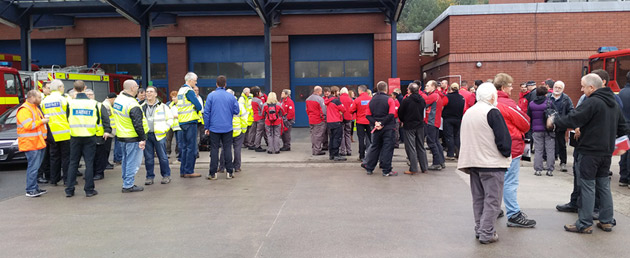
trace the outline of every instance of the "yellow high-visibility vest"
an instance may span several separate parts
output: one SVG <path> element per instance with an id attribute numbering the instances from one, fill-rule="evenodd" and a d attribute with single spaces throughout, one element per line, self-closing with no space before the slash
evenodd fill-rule
<path id="1" fill-rule="evenodd" d="M 247 126 L 251 126 L 252 125 L 254 120 L 253 118 L 252 99 L 251 94 L 249 97 L 242 93 L 240 98 L 238 100 L 239 103 L 243 104 L 246 111 L 247 117 L 248 115 L 247 122 Z"/>
<path id="2" fill-rule="evenodd" d="M 195 108 L 193 103 L 187 99 L 186 95 L 188 91 L 193 91 L 191 87 L 187 86 L 182 86 L 178 92 L 177 98 L 178 120 L 180 124 L 192 121 L 199 121 L 199 116 Z"/>
<path id="3" fill-rule="evenodd" d="M 49 126 L 55 142 L 65 141 L 70 139 L 70 127 L 68 122 L 67 113 L 67 106 L 68 102 L 66 98 L 58 91 L 52 91 L 51 94 L 44 99 L 41 104 L 41 108 L 42 112 L 45 117 L 49 118 Z"/>
<path id="4" fill-rule="evenodd" d="M 98 117 L 97 118 L 98 122 L 96 130 L 96 136 L 103 136 L 104 134 L 103 122 L 101 118 L 100 120 L 100 115 L 102 111 L 102 104 L 101 102 L 97 102 L 98 113 Z"/>
<path id="5" fill-rule="evenodd" d="M 172 121 L 172 114 L 169 108 L 163 103 L 159 103 L 159 105 L 155 108 L 153 116 L 153 129 L 157 140 L 159 141 L 164 138 L 171 127 Z M 142 105 L 143 106 L 148 105 L 146 100 Z"/>
<path id="6" fill-rule="evenodd" d="M 114 115 L 114 119 L 116 123 L 117 131 L 117 137 L 122 138 L 134 138 L 139 137 L 135 130 L 131 119 L 129 111 L 133 108 L 137 107 L 140 108 L 140 106 L 137 100 L 124 94 L 120 94 L 116 99 L 112 108 Z M 144 133 L 148 132 L 148 126 L 147 121 L 145 116 L 143 114 L 143 123 Z"/>
<path id="7" fill-rule="evenodd" d="M 233 116 L 233 138 L 238 136 L 247 132 L 248 122 L 248 114 L 245 110 L 243 103 L 239 102 L 239 114 Z"/>
<path id="8" fill-rule="evenodd" d="M 97 103 L 95 100 L 87 99 L 74 99 L 69 102 L 69 115 L 68 119 L 70 130 L 70 135 L 73 137 L 84 137 L 95 136 L 97 131 L 98 111 L 97 107 Z"/>
<path id="9" fill-rule="evenodd" d="M 112 130 L 112 135 L 116 135 L 116 125 L 114 117 L 113 110 L 109 101 L 105 101 L 101 104 L 107 109 L 109 116 L 110 122 L 110 126 Z"/>
<path id="10" fill-rule="evenodd" d="M 179 127 L 178 113 L 178 109 L 175 104 L 177 102 L 171 102 L 171 104 L 169 106 L 170 109 L 172 114 L 173 119 L 173 123 L 171 127 L 173 131 L 177 131 L 181 130 L 180 125 Z"/>

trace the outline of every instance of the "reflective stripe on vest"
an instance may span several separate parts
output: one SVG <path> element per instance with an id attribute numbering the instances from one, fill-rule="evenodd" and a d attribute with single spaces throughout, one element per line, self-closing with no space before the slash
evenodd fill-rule
<path id="1" fill-rule="evenodd" d="M 117 129 L 116 131 L 117 137 L 122 138 L 134 138 L 139 137 L 135 130 L 132 122 L 129 115 L 129 111 L 133 108 L 137 107 L 140 108 L 140 106 L 137 100 L 124 94 L 120 94 L 116 99 L 112 108 Z M 148 132 L 148 126 L 147 121 L 145 116 L 143 114 L 143 126 L 145 133 Z"/>
<path id="2" fill-rule="evenodd" d="M 167 122 L 168 118 L 167 113 L 171 115 L 170 110 L 167 106 L 161 103 L 154 109 L 153 120 L 153 128 L 156 139 L 159 141 L 165 137 L 167 132 L 171 129 Z M 142 105 L 148 105 L 146 101 Z"/>
<path id="3" fill-rule="evenodd" d="M 53 91 L 51 94 L 44 99 L 41 104 L 41 110 L 45 117 L 49 118 L 49 122 L 48 124 L 53 136 L 54 140 L 57 142 L 68 140 L 70 139 L 70 129 L 66 111 L 67 107 L 67 99 L 61 95 L 61 93 L 57 91 Z"/>
<path id="4" fill-rule="evenodd" d="M 194 104 L 187 99 L 186 95 L 188 91 L 192 91 L 192 88 L 187 86 L 182 86 L 178 92 L 177 98 L 177 102 L 178 116 L 179 123 L 184 123 L 192 121 L 198 121 L 199 117 L 198 113 L 194 110 Z"/>
<path id="5" fill-rule="evenodd" d="M 70 135 L 74 137 L 87 137 L 96 135 L 98 118 L 97 102 L 95 100 L 87 99 L 74 99 L 69 101 L 69 115 L 68 119 L 70 130 Z"/>

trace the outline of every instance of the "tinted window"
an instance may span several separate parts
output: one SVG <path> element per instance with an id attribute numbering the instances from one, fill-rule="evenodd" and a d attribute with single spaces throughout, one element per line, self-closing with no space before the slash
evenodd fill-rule
<path id="1" fill-rule="evenodd" d="M 301 102 L 305 102 L 308 97 L 312 94 L 314 86 L 296 86 L 295 88 L 295 92 L 293 93 L 295 97 L 295 100 L 293 101 Z"/>
<path id="2" fill-rule="evenodd" d="M 199 79 L 216 79 L 218 76 L 218 64 L 216 63 L 194 63 L 193 66 L 193 71 L 197 74 Z"/>
<path id="3" fill-rule="evenodd" d="M 603 60 L 601 59 L 596 59 L 592 61 L 591 62 L 590 64 L 591 68 L 590 72 L 591 71 L 598 69 L 603 69 Z"/>
<path id="4" fill-rule="evenodd" d="M 295 62 L 294 67 L 295 73 L 295 77 L 298 78 L 311 78 L 318 77 L 318 67 L 319 63 L 317 62 Z"/>
<path id="5" fill-rule="evenodd" d="M 226 62 L 228 63 L 220 63 L 218 64 L 219 68 L 219 74 L 225 76 L 229 79 L 230 78 L 243 78 L 243 70 L 242 63 Z"/>
<path id="6" fill-rule="evenodd" d="M 343 61 L 321 61 L 320 64 L 320 77 L 343 77 Z"/>
<path id="7" fill-rule="evenodd" d="M 617 58 L 617 81 L 619 85 L 620 88 L 623 88 L 628 81 L 627 80 L 627 75 L 629 71 L 630 73 L 630 56 L 622 56 Z"/>
<path id="8" fill-rule="evenodd" d="M 367 60 L 359 60 L 357 61 L 346 61 L 345 64 L 345 76 L 348 77 L 368 77 L 369 75 L 369 61 Z"/>
<path id="9" fill-rule="evenodd" d="M 606 67 L 605 71 L 608 73 L 610 80 L 614 80 L 615 72 L 615 65 L 616 59 L 614 58 L 607 58 L 606 61 Z"/>
<path id="10" fill-rule="evenodd" d="M 134 79 L 139 80 L 141 79 L 141 65 L 139 64 L 118 64 L 117 71 L 120 72 L 127 72 L 125 73 L 134 77 Z"/>
<path id="11" fill-rule="evenodd" d="M 154 63 L 156 64 L 151 64 L 151 78 L 152 80 L 159 79 L 167 79 L 167 68 L 165 63 Z"/>
<path id="12" fill-rule="evenodd" d="M 264 62 L 245 62 L 244 64 L 243 62 L 244 77 L 245 79 L 254 78 L 264 78 L 264 72 L 265 67 Z"/>
<path id="13" fill-rule="evenodd" d="M 4 74 L 5 86 L 5 93 L 8 95 L 17 95 L 17 85 L 19 84 L 15 75 L 11 74 Z"/>

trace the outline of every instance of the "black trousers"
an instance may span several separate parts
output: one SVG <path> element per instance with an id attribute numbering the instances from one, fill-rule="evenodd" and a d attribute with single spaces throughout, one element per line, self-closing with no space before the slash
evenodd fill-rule
<path id="1" fill-rule="evenodd" d="M 572 206 L 577 207 L 581 206 L 581 186 L 580 181 L 581 175 L 580 171 L 581 161 L 581 156 L 575 149 L 573 153 L 574 160 L 573 167 L 574 175 L 573 186 L 573 190 L 571 194 L 570 202 Z M 595 212 L 599 211 L 600 198 L 596 191 L 595 202 Z M 608 174 L 606 171 L 606 177 Z"/>
<path id="2" fill-rule="evenodd" d="M 75 188 L 74 185 L 77 176 L 79 162 L 82 156 L 85 163 L 84 181 L 85 179 L 84 191 L 88 193 L 94 190 L 94 182 L 93 178 L 94 172 L 94 160 L 96 149 L 96 136 L 91 136 L 89 137 L 71 137 L 70 142 L 70 157 L 69 172 L 65 182 L 67 186 L 65 190 L 66 193 L 74 193 Z"/>
<path id="3" fill-rule="evenodd" d="M 341 140 L 343 136 L 342 133 L 343 128 L 341 122 L 337 122 L 333 123 L 327 123 L 327 127 L 329 131 L 329 157 L 332 158 L 339 156 L 339 149 L 341 144 Z"/>
<path id="4" fill-rule="evenodd" d="M 556 131 L 555 134 L 555 157 L 560 159 L 560 163 L 562 164 L 566 164 L 567 162 L 566 140 L 566 138 L 565 140 L 566 130 L 561 130 L 563 131 Z"/>
<path id="5" fill-rule="evenodd" d="M 367 170 L 372 171 L 376 168 L 376 164 L 379 163 L 384 175 L 392 171 L 392 161 L 394 149 L 395 134 L 394 129 L 382 129 L 380 130 L 376 130 L 372 135 L 372 142 L 367 152 L 366 157 L 366 163 L 365 165 Z"/>
<path id="6" fill-rule="evenodd" d="M 70 157 L 70 140 L 64 141 L 49 143 L 50 159 L 50 175 L 51 175 L 50 179 L 51 183 L 56 183 L 63 179 L 65 181 L 68 174 L 69 165 Z M 63 172 L 63 174 L 60 173 Z"/>
<path id="7" fill-rule="evenodd" d="M 443 126 L 444 130 L 443 130 L 446 143 L 447 147 L 447 157 L 456 157 L 460 146 L 460 133 L 461 119 L 455 119 L 444 119 Z M 566 157 L 566 150 L 565 155 Z"/>
<path id="8" fill-rule="evenodd" d="M 96 148 L 96 152 L 94 162 L 94 175 L 99 175 L 104 176 L 104 171 L 106 168 L 109 162 L 108 161 L 109 154 L 111 150 L 112 140 L 112 138 L 108 138 L 108 139 L 104 141 L 105 142 L 101 144 L 97 144 Z"/>
<path id="9" fill-rule="evenodd" d="M 371 129 L 369 124 L 359 124 L 357 123 L 356 125 L 359 144 L 359 157 L 360 159 L 364 159 L 366 150 L 369 146 L 371 143 Z"/>
<path id="10" fill-rule="evenodd" d="M 210 168 L 209 175 L 215 175 L 218 170 L 219 163 L 220 159 L 219 152 L 219 147 L 223 148 L 222 151 L 225 155 L 225 167 L 227 173 L 233 173 L 234 170 L 232 152 L 233 136 L 233 130 L 226 133 L 214 133 L 210 131 L 210 149 L 211 147 L 210 155 L 211 159 L 210 164 Z"/>
<path id="11" fill-rule="evenodd" d="M 44 153 L 44 157 L 41 164 L 39 169 L 38 170 L 38 178 L 51 179 L 50 166 L 50 150 L 48 146 L 50 145 L 50 142 L 46 141 L 47 142 L 47 146 L 45 149 Z"/>

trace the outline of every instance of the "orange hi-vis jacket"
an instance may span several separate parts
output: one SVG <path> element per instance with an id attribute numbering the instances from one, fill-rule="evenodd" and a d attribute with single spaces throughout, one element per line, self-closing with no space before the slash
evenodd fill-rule
<path id="1" fill-rule="evenodd" d="M 25 101 L 19 109 L 16 116 L 17 120 L 17 128 L 19 151 L 23 152 L 28 151 L 39 150 L 45 148 L 46 144 L 45 140 L 47 136 L 47 132 L 46 125 L 41 120 L 43 117 L 41 110 L 36 106 Z"/>

